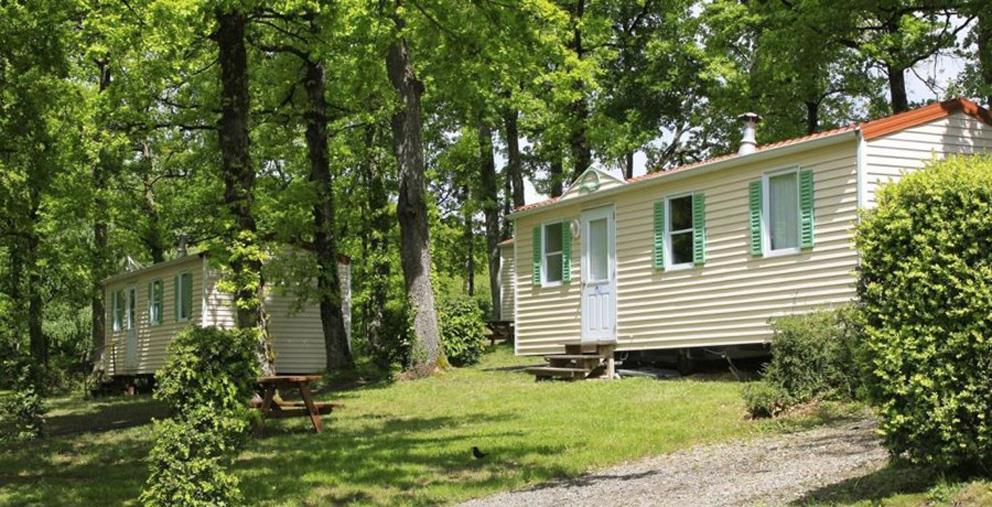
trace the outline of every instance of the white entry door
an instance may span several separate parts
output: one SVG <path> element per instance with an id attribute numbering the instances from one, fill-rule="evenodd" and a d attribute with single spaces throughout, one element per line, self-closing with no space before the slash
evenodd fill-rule
<path id="1" fill-rule="evenodd" d="M 137 306 L 136 295 L 136 288 L 132 286 L 127 289 L 125 297 L 125 324 L 127 335 L 125 364 L 125 368 L 129 370 L 137 368 L 137 348 L 138 344 L 137 337 L 137 331 L 136 310 Z"/>
<path id="2" fill-rule="evenodd" d="M 614 208 L 610 206 L 586 211 L 581 214 L 582 263 L 582 341 L 598 342 L 605 341 L 615 341 L 616 302 L 614 224 Z"/>

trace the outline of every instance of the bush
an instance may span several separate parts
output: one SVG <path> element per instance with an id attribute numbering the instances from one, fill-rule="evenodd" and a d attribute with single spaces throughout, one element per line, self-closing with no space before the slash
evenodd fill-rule
<path id="1" fill-rule="evenodd" d="M 748 411 L 752 416 L 757 418 L 766 417 L 774 417 L 782 412 L 792 404 L 790 397 L 782 388 L 768 382 L 762 381 L 749 383 L 745 386 L 742 394 Z"/>
<path id="2" fill-rule="evenodd" d="M 916 462 L 949 470 L 992 469 L 992 298 L 992 157 L 956 157 L 930 164 L 925 170 L 906 175 L 899 183 L 885 186 L 878 195 L 878 208 L 864 216 L 856 235 L 861 257 L 859 293 L 865 312 L 865 353 L 870 366 L 869 395 L 880 408 L 881 427 L 890 450 Z"/>
<path id="3" fill-rule="evenodd" d="M 13 442 L 30 440 L 40 437 L 43 429 L 45 408 L 42 397 L 35 386 L 37 374 L 27 361 L 21 359 L 15 359 L 7 363 L 6 369 L 11 375 L 13 380 L 10 385 L 12 392 L 0 398 L 0 443 Z"/>
<path id="4" fill-rule="evenodd" d="M 463 366 L 477 363 L 485 350 L 485 323 L 483 311 L 473 298 L 463 296 L 448 298 L 441 301 L 438 313 L 442 342 L 447 361 L 456 366 Z"/>
<path id="5" fill-rule="evenodd" d="M 253 413 L 249 406 L 257 374 L 256 332 L 251 330 L 226 331 L 215 328 L 191 328 L 179 334 L 170 344 L 168 362 L 156 375 L 158 386 L 154 397 L 168 404 L 172 411 L 172 419 L 155 423 L 156 443 L 150 454 L 151 473 L 141 497 L 143 503 L 150 506 L 183 505 L 197 506 L 220 505 L 240 505 L 241 499 L 236 478 L 227 471 L 245 439 Z"/>
<path id="6" fill-rule="evenodd" d="M 765 380 L 781 388 L 794 402 L 803 402 L 816 398 L 852 398 L 861 383 L 860 374 L 854 359 L 858 338 L 855 308 L 843 308 L 782 317 L 773 321 L 772 358 L 765 368 L 764 373 Z"/>

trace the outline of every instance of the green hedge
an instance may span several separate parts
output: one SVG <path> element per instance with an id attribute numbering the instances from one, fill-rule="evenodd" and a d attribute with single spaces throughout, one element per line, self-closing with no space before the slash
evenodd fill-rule
<path id="1" fill-rule="evenodd" d="M 474 364 L 480 360 L 485 348 L 485 313 L 475 299 L 467 296 L 444 298 L 439 306 L 439 321 L 442 342 L 446 358 L 453 366 L 464 366 Z"/>
<path id="2" fill-rule="evenodd" d="M 859 295 L 865 309 L 866 357 L 870 366 L 870 395 L 881 411 L 881 429 L 890 450 L 917 462 L 945 469 L 992 471 L 992 253 L 992 157 L 953 158 L 930 164 L 926 169 L 906 175 L 900 182 L 882 187 L 876 209 L 864 215 L 856 237 L 861 256 Z"/>
<path id="3" fill-rule="evenodd" d="M 257 373 L 256 332 L 251 330 L 222 330 L 215 328 L 190 328 L 181 333 L 170 343 L 167 363 L 156 375 L 158 386 L 154 396 L 169 405 L 172 411 L 172 419 L 155 422 L 156 443 L 150 454 L 151 472 L 141 497 L 143 504 L 150 506 L 210 506 L 241 505 L 242 501 L 235 476 L 228 471 L 246 437 L 253 413 L 250 408 Z"/>

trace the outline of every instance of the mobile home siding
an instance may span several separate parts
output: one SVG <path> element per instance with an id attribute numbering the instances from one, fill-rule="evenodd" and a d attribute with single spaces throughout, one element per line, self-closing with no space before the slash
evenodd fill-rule
<path id="1" fill-rule="evenodd" d="M 172 337 L 191 323 L 199 324 L 203 308 L 201 296 L 203 292 L 203 258 L 193 255 L 178 261 L 165 264 L 159 267 L 137 272 L 133 276 L 116 277 L 105 286 L 106 293 L 108 352 L 105 358 L 109 375 L 139 375 L 152 374 L 165 363 L 167 346 Z M 128 329 L 113 331 L 113 292 L 132 286 L 136 288 L 137 363 L 133 369 L 126 366 Z M 177 321 L 175 317 L 175 276 L 188 271 L 192 276 L 192 290 L 193 296 L 192 315 L 188 321 Z M 147 288 L 148 284 L 155 280 L 162 280 L 164 285 L 163 296 L 163 316 L 161 325 L 150 325 Z"/>
<path id="2" fill-rule="evenodd" d="M 974 154 L 992 150 L 992 127 L 978 119 L 964 113 L 956 113 L 945 118 L 895 132 L 891 134 L 867 141 L 865 157 L 866 161 L 865 173 L 866 185 L 865 206 L 872 207 L 875 203 L 875 195 L 879 187 L 888 182 L 897 181 L 905 172 L 920 169 L 934 157 L 939 159 L 949 154 Z"/>
<path id="3" fill-rule="evenodd" d="M 651 183 L 574 205 L 565 205 L 518 218 L 515 231 L 528 231 L 542 223 L 563 218 L 577 219 L 582 210 L 615 205 L 617 258 L 617 350 L 713 346 L 770 341 L 769 318 L 849 301 L 854 297 L 854 269 L 858 260 L 852 245 L 853 225 L 857 216 L 857 141 L 853 137 L 838 144 L 731 167 L 718 171 Z M 748 184 L 768 171 L 797 165 L 813 171 L 814 187 L 815 246 L 798 254 L 772 257 L 751 257 L 749 247 Z M 532 235 L 521 233 L 515 237 L 517 270 L 517 353 L 540 354 L 560 351 L 562 342 L 580 339 L 580 240 L 573 237 L 572 283 L 554 287 L 538 287 L 531 283 Z M 701 267 L 664 271 L 655 269 L 653 259 L 653 204 L 667 195 L 703 191 L 706 199 L 706 263 Z"/>

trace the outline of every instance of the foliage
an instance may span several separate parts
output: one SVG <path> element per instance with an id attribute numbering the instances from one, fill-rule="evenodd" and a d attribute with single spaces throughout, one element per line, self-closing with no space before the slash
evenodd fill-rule
<path id="1" fill-rule="evenodd" d="M 758 381 L 745 384 L 742 394 L 747 410 L 751 416 L 757 418 L 774 417 L 780 414 L 792 404 L 792 399 L 788 392 L 778 385 L 767 381 Z"/>
<path id="2" fill-rule="evenodd" d="M 464 366 L 477 363 L 481 357 L 485 347 L 485 313 L 473 298 L 463 296 L 450 298 L 441 301 L 439 307 L 439 322 L 445 355 L 451 364 L 457 366 Z"/>
<path id="3" fill-rule="evenodd" d="M 865 341 L 870 397 L 880 407 L 881 429 L 890 450 L 915 462 L 944 469 L 970 469 L 988 472 L 992 467 L 992 393 L 988 386 L 992 373 L 992 320 L 992 259 L 988 254 L 992 245 L 992 157 L 976 156 L 934 161 L 924 170 L 908 174 L 899 182 L 880 189 L 877 209 L 865 214 L 856 234 L 861 258 L 859 293 L 865 313 Z"/>
<path id="4" fill-rule="evenodd" d="M 14 380 L 10 387 L 12 392 L 5 394 L 0 393 L 0 443 L 30 440 L 41 437 L 44 423 L 45 406 L 41 395 L 36 387 L 37 380 L 35 370 L 24 357 L 6 361 L 0 372 L 10 375 Z"/>
<path id="5" fill-rule="evenodd" d="M 228 471 L 244 441 L 252 414 L 248 405 L 257 373 L 255 350 L 257 336 L 254 330 L 227 330 L 189 327 L 170 343 L 168 363 L 155 375 L 158 382 L 155 398 L 168 404 L 173 418 L 155 423 L 156 441 L 150 455 L 151 471 L 141 501 L 150 506 L 191 505 L 240 505 L 241 499 L 237 478 Z"/>

